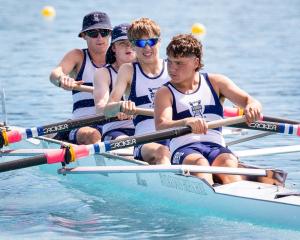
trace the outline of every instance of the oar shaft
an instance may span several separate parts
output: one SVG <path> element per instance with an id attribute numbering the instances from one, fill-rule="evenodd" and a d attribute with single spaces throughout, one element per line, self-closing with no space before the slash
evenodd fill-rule
<path id="1" fill-rule="evenodd" d="M 256 121 L 258 122 L 254 122 L 248 125 L 243 123 L 236 124 L 229 126 L 232 127 L 243 128 L 255 130 L 271 132 L 284 134 L 287 135 L 289 135 L 300 136 L 300 125 L 284 123 L 273 122 L 261 121 Z"/>
<path id="2" fill-rule="evenodd" d="M 283 123 L 296 124 L 300 124 L 300 121 L 288 119 L 276 117 L 270 116 L 265 116 L 263 115 L 260 120 L 265 121 L 274 122 Z M 224 110 L 224 115 L 225 117 L 229 117 L 240 116 L 244 114 L 244 110 L 240 108 L 235 108 L 225 107 Z"/>
<path id="3" fill-rule="evenodd" d="M 76 84 L 73 86 L 73 90 L 75 90 L 84 92 L 93 93 L 94 87 L 90 86 L 82 85 L 78 85 Z"/>
<path id="4" fill-rule="evenodd" d="M 38 127 L 24 129 L 20 130 L 21 129 L 13 130 L 7 132 L 8 143 L 13 143 L 21 141 L 22 139 L 26 139 L 34 137 L 41 136 L 53 133 L 63 132 L 64 131 L 68 131 L 72 129 L 78 128 L 95 124 L 102 124 L 109 121 L 118 120 L 116 119 L 118 118 L 114 117 L 107 119 L 106 117 L 102 116 L 92 116 L 94 117 L 79 118 L 81 119 L 71 120 L 65 121 L 47 125 Z"/>
<path id="5" fill-rule="evenodd" d="M 21 160 L 16 160 L 5 162 L 0 163 L 0 172 L 5 172 L 13 170 L 21 169 L 34 166 L 45 164 L 47 163 L 47 156 L 45 155 L 41 155 L 37 156 L 25 158 Z"/>

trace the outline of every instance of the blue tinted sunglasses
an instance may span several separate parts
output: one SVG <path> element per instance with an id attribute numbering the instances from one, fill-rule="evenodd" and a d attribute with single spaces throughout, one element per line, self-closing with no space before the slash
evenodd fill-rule
<path id="1" fill-rule="evenodd" d="M 137 39 L 132 41 L 132 42 L 136 47 L 145 48 L 147 44 L 148 45 L 151 47 L 152 47 L 157 44 L 157 43 L 159 39 L 160 38 L 150 38 L 148 39 Z"/>

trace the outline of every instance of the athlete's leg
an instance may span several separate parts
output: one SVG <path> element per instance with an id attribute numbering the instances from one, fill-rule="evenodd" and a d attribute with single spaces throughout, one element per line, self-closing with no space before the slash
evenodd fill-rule
<path id="1" fill-rule="evenodd" d="M 210 165 L 207 159 L 203 157 L 204 156 L 199 153 L 194 153 L 187 155 L 184 159 L 182 163 L 183 164 L 195 165 L 204 166 L 210 166 Z M 212 185 L 214 183 L 213 181 L 212 174 L 204 173 L 194 173 L 192 174 L 200 178 L 205 179 L 208 183 Z"/>
<path id="2" fill-rule="evenodd" d="M 213 160 L 212 166 L 224 167 L 228 167 L 237 168 L 238 166 L 238 160 L 233 154 L 229 153 L 223 153 L 219 155 L 218 155 L 214 161 Z M 238 175 L 219 174 L 217 175 L 221 180 L 223 184 L 225 184 L 242 180 L 242 177 Z"/>
<path id="3" fill-rule="evenodd" d="M 170 165 L 170 153 L 168 147 L 161 144 L 155 143 L 147 143 L 149 144 L 144 144 L 141 148 L 141 153 L 143 160 L 149 163 L 150 164 L 165 164 Z"/>

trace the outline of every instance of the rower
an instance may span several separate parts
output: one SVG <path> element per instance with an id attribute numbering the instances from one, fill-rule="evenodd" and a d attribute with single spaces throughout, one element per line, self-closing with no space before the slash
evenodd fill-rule
<path id="1" fill-rule="evenodd" d="M 106 52 L 109 46 L 109 42 L 112 28 L 110 20 L 107 14 L 102 12 L 93 12 L 86 15 L 83 19 L 82 29 L 78 36 L 84 39 L 87 44 L 87 49 L 73 49 L 66 54 L 56 68 L 52 70 L 50 77 L 50 81 L 55 85 L 69 91 L 72 91 L 73 101 L 73 109 L 72 118 L 76 119 L 96 114 L 94 101 L 92 93 L 82 92 L 73 90 L 76 86 L 81 85 L 92 86 L 93 84 L 94 74 L 97 68 L 103 67 L 105 64 L 105 60 Z M 101 140 L 101 130 L 102 126 L 94 125 L 72 130 L 64 140 L 79 144 L 91 144 Z"/>
<path id="2" fill-rule="evenodd" d="M 202 44 L 193 35 L 183 34 L 174 37 L 167 47 L 167 54 L 168 70 L 171 80 L 157 91 L 155 99 L 155 121 L 157 130 L 182 126 L 190 126 L 193 133 L 170 140 L 171 164 L 189 164 L 207 166 L 238 167 L 238 160 L 226 146 L 221 132 L 221 128 L 208 130 L 207 122 L 223 118 L 223 98 L 227 98 L 237 105 L 244 108 L 247 121 L 249 123 L 259 119 L 261 111 L 261 104 L 247 93 L 239 88 L 228 77 L 218 74 L 198 73 L 203 66 L 202 61 Z M 223 184 L 241 180 L 241 176 L 220 174 L 216 176 L 221 180 Z M 214 184 L 212 175 L 204 173 L 197 173 L 196 176 L 206 179 L 210 184 Z"/>
<path id="3" fill-rule="evenodd" d="M 111 112 L 115 102 L 119 102 L 126 91 L 129 90 L 129 101 L 124 101 L 122 104 L 122 108 L 125 113 L 131 115 L 135 113 L 137 106 L 144 108 L 153 109 L 154 101 L 154 96 L 157 89 L 167 82 L 169 79 L 167 72 L 166 62 L 159 57 L 160 40 L 160 27 L 152 20 L 148 18 L 141 18 L 141 19 L 133 21 L 128 30 L 128 37 L 132 44 L 137 56 L 137 62 L 124 64 L 120 67 L 117 78 L 117 82 L 111 94 L 107 105 L 104 112 L 108 113 Z M 169 156 L 168 141 L 160 141 L 136 146 L 134 150 L 134 158 L 145 161 L 151 164 L 170 164 Z M 155 131 L 154 121 L 153 117 L 138 115 L 133 120 L 135 127 L 135 134 L 138 135 L 153 132 Z"/>
<path id="4" fill-rule="evenodd" d="M 94 83 L 94 96 L 96 109 L 96 113 L 103 115 L 103 110 L 108 100 L 110 94 L 116 83 L 117 74 L 119 69 L 121 65 L 125 63 L 129 63 L 134 61 L 136 56 L 131 44 L 127 36 L 127 32 L 130 25 L 128 24 L 121 24 L 113 28 L 112 33 L 112 37 L 111 44 L 106 54 L 106 61 L 107 65 L 104 67 L 96 70 L 95 74 Z M 110 122 L 104 125 L 103 126 L 103 133 L 102 140 L 112 140 L 126 136 L 130 136 L 134 135 L 134 126 L 131 118 L 128 120 Z M 126 117 L 124 113 L 119 113 L 120 118 Z"/>

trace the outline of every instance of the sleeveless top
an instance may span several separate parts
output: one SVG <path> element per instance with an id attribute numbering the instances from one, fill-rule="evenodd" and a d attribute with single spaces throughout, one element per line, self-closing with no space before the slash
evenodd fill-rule
<path id="1" fill-rule="evenodd" d="M 74 119 L 87 116 L 96 114 L 95 107 L 94 99 L 92 93 L 84 92 L 80 91 L 72 90 L 73 104 L 73 109 L 72 118 Z M 96 69 L 101 67 L 98 67 L 93 63 L 89 54 L 88 49 L 82 49 L 82 50 L 84 54 L 84 58 L 79 72 L 75 80 L 77 81 L 82 80 L 84 81 L 83 85 L 88 86 L 93 86 L 94 72 L 95 74 Z"/>
<path id="2" fill-rule="evenodd" d="M 108 123 L 103 126 L 103 134 L 104 134 L 109 131 L 117 129 L 122 129 L 120 128 L 127 129 L 134 129 L 134 126 L 132 120 L 122 120 L 124 121 L 120 121 L 110 122 Z M 117 72 L 113 67 L 112 65 L 108 65 L 104 67 L 109 71 L 110 78 L 109 93 L 111 93 L 116 83 L 117 77 Z M 124 99 L 123 97 L 122 101 Z"/>
<path id="3" fill-rule="evenodd" d="M 134 71 L 130 91 L 129 100 L 133 101 L 137 107 L 150 109 L 154 109 L 154 97 L 156 92 L 159 88 L 170 80 L 169 76 L 167 72 L 167 68 L 166 61 L 162 60 L 163 67 L 161 72 L 158 76 L 154 77 L 150 77 L 145 74 L 142 69 L 139 63 L 133 63 Z M 137 135 L 151 132 L 155 132 L 155 125 L 153 117 L 143 116 L 138 114 L 133 120 L 135 127 L 135 134 Z"/>
<path id="4" fill-rule="evenodd" d="M 169 82 L 164 85 L 169 89 L 172 94 L 173 98 L 172 108 L 173 112 L 172 120 L 178 120 L 190 117 L 198 117 L 203 118 L 207 121 L 219 120 L 223 118 L 223 107 L 215 91 L 212 86 L 206 73 L 200 73 L 200 82 L 198 88 L 192 93 L 187 94 L 183 93 L 178 90 Z M 220 127 L 215 129 L 208 129 L 207 134 L 190 134 L 174 138 L 170 142 L 170 149 L 172 153 L 177 149 L 188 144 L 198 142 L 211 142 L 216 143 L 220 145 L 225 146 L 225 142 L 221 132 L 222 130 Z"/>

